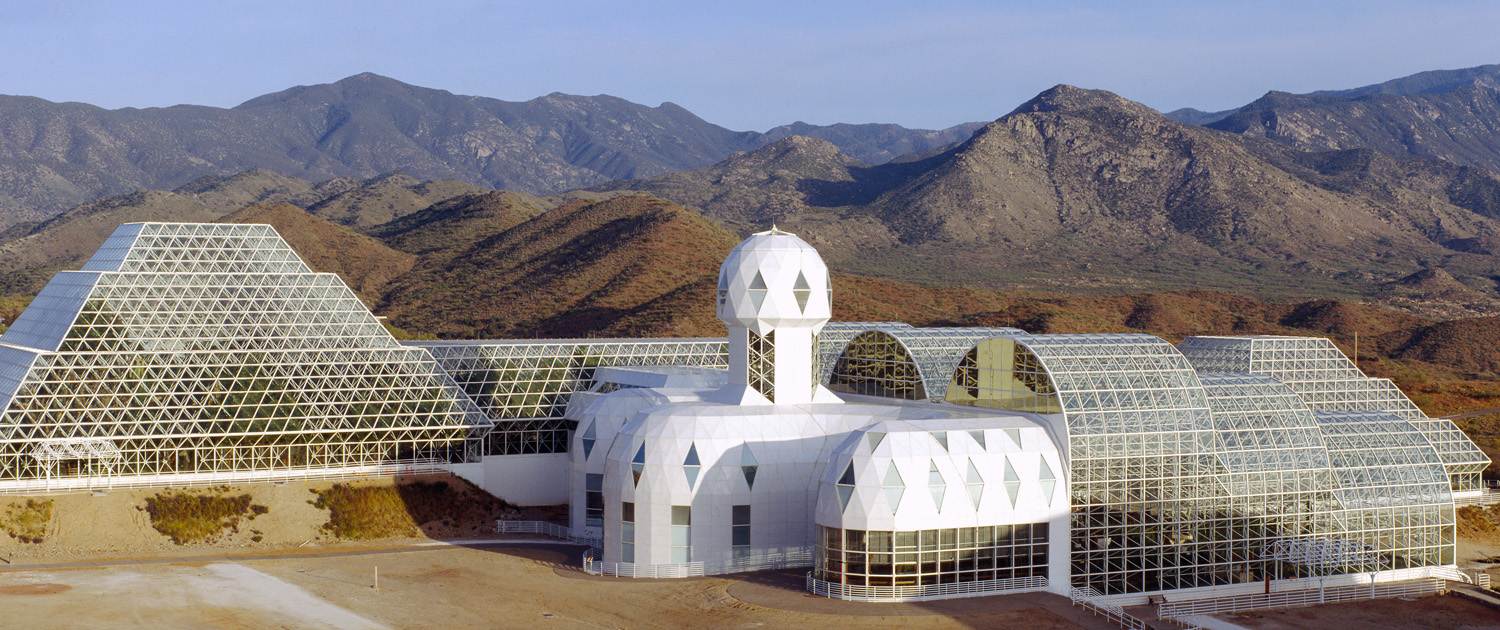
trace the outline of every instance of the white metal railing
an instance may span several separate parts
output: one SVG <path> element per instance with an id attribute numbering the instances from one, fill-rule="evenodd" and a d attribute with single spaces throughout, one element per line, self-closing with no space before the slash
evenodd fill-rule
<path id="1" fill-rule="evenodd" d="M 496 533 L 513 533 L 542 535 L 588 546 L 594 550 L 602 546 L 599 537 L 588 535 L 575 535 L 569 527 L 555 523 L 542 521 L 497 520 L 496 527 Z"/>
<path id="2" fill-rule="evenodd" d="M 1319 589 L 1304 589 L 1274 592 L 1267 594 L 1247 594 L 1180 601 L 1170 601 L 1160 604 L 1157 611 L 1161 619 L 1179 619 L 1195 615 L 1208 615 L 1274 608 L 1284 608 L 1386 598 L 1417 597 L 1435 594 L 1444 591 L 1444 580 L 1440 578 L 1425 578 L 1416 580 L 1396 582 L 1338 586 Z"/>
<path id="3" fill-rule="evenodd" d="M 810 567 L 813 561 L 813 549 L 809 546 L 781 549 L 765 550 L 724 561 L 656 564 L 632 563 L 607 563 L 595 560 L 592 553 L 584 556 L 584 570 L 591 574 L 624 577 L 667 578 L 695 577 L 768 570 L 778 570 Z"/>
<path id="4" fill-rule="evenodd" d="M 906 586 L 864 586 L 843 584 L 816 579 L 810 571 L 805 577 L 807 591 L 815 595 L 851 601 L 872 602 L 892 602 L 930 600 L 1014 592 L 1026 592 L 1046 589 L 1048 582 L 1046 577 L 1038 576 L 993 580 Z"/>
<path id="5" fill-rule="evenodd" d="M 591 555 L 584 558 L 584 570 L 589 574 L 619 577 L 642 578 L 684 578 L 705 576 L 704 563 L 699 562 L 664 564 L 610 563 L 593 560 Z"/>
<path id="6" fill-rule="evenodd" d="M 1431 571 L 1431 577 L 1468 584 L 1473 584 L 1475 581 L 1470 572 L 1451 566 L 1435 567 Z"/>
<path id="7" fill-rule="evenodd" d="M 1491 578 L 1489 574 L 1482 570 L 1473 570 L 1468 572 L 1473 579 L 1473 583 L 1478 586 L 1485 589 L 1491 589 Z"/>
<path id="8" fill-rule="evenodd" d="M 1475 493 L 1467 493 L 1463 494 L 1455 493 L 1454 499 L 1455 505 L 1459 507 L 1470 506 L 1488 506 L 1500 504 L 1500 491 L 1487 488 Z"/>
<path id="9" fill-rule="evenodd" d="M 1118 626 L 1127 630 L 1147 630 L 1148 626 L 1145 621 L 1124 611 L 1123 607 L 1118 604 L 1102 599 L 1102 594 L 1095 589 L 1086 586 L 1070 588 L 1070 599 L 1073 605 L 1082 607 L 1091 613 L 1102 617 Z"/>
<path id="10" fill-rule="evenodd" d="M 127 475 L 121 474 L 73 477 L 58 477 L 0 482 L 0 495 L 27 494 L 47 494 L 147 487 L 192 487 L 210 485 L 317 480 L 359 479 L 375 476 L 423 474 L 450 471 L 447 461 L 435 459 L 414 459 L 397 462 L 330 467 L 310 467 L 277 469 L 168 473 L 144 475 Z"/>

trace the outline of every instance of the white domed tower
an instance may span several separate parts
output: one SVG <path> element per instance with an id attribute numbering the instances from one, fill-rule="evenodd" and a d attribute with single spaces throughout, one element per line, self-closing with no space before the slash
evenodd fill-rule
<path id="1" fill-rule="evenodd" d="M 797 236 L 774 228 L 751 235 L 734 248 L 721 266 L 718 282 L 717 315 L 728 327 L 730 362 L 729 384 L 723 391 L 727 401 L 744 405 L 795 404 L 841 401 L 817 382 L 817 336 L 831 316 L 831 290 L 827 268 L 815 249 Z"/>

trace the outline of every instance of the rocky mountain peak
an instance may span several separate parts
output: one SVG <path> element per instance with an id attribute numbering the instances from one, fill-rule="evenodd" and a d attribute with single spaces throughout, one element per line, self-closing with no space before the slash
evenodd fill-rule
<path id="1" fill-rule="evenodd" d="M 1013 110 L 1011 114 L 1038 112 L 1078 113 L 1093 110 L 1115 110 L 1153 116 L 1160 116 L 1155 110 L 1105 90 L 1086 89 L 1066 84 L 1059 84 L 1042 92 Z"/>

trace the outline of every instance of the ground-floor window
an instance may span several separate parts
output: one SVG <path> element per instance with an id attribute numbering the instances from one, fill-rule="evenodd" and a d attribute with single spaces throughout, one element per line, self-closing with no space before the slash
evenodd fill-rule
<path id="1" fill-rule="evenodd" d="M 593 527 L 601 527 L 603 523 L 604 508 L 603 487 L 603 474 L 591 474 L 586 474 L 585 513 L 585 525 Z"/>
<path id="2" fill-rule="evenodd" d="M 732 509 L 731 539 L 733 556 L 737 558 L 749 556 L 751 548 L 751 505 L 734 505 Z"/>
<path id="3" fill-rule="evenodd" d="M 671 563 L 686 563 L 691 562 L 691 506 L 671 506 L 672 529 L 671 546 Z"/>
<path id="4" fill-rule="evenodd" d="M 621 521 L 621 563 L 635 563 L 635 519 L 633 502 L 622 502 Z"/>
<path id="5" fill-rule="evenodd" d="M 1048 527 L 1046 523 L 1007 525 L 912 531 L 872 531 L 819 527 L 816 571 L 821 580 L 859 586 L 908 586 L 1048 576 Z"/>

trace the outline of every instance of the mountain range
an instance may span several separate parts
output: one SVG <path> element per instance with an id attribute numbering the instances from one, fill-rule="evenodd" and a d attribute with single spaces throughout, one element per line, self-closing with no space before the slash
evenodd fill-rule
<path id="1" fill-rule="evenodd" d="M 1305 150 L 1266 139 L 1178 123 L 1149 108 L 1107 92 L 1060 85 L 1041 94 L 947 150 L 873 166 L 860 165 L 828 142 L 792 137 L 708 167 L 646 179 L 608 183 L 596 189 L 645 192 L 695 207 L 740 231 L 773 221 L 810 237 L 836 265 L 864 273 L 937 282 L 1080 289 L 1216 288 L 1270 295 L 1394 295 L 1399 280 L 1425 269 L 1441 269 L 1454 280 L 1448 302 L 1481 311 L 1496 304 L 1500 263 L 1500 177 L 1486 169 L 1366 149 Z"/>
<path id="2" fill-rule="evenodd" d="M 1500 63 L 1463 69 L 1430 71 L 1353 89 L 1319 91 L 1303 94 L 1272 91 L 1238 109 L 1216 112 L 1184 108 L 1166 114 L 1176 120 L 1233 133 L 1265 138 L 1309 150 L 1341 150 L 1365 148 L 1389 154 L 1439 159 L 1453 164 L 1500 170 Z"/>
<path id="3" fill-rule="evenodd" d="M 669 102 L 652 108 L 607 95 L 579 96 L 556 93 L 521 102 L 452 94 L 365 72 L 330 84 L 300 86 L 254 98 L 232 108 L 186 105 L 158 108 L 105 109 L 82 103 L 57 103 L 27 96 L 0 96 L 0 225 L 41 219 L 73 205 L 140 189 L 174 189 L 205 176 L 224 176 L 256 168 L 312 181 L 350 177 L 362 179 L 396 171 L 423 180 L 450 180 L 537 193 L 553 193 L 622 178 L 648 177 L 709 164 L 793 134 L 827 138 L 861 161 L 879 163 L 907 153 L 929 150 L 967 138 L 976 123 L 935 131 L 876 124 L 816 126 L 798 122 L 761 133 L 725 129 Z"/>

